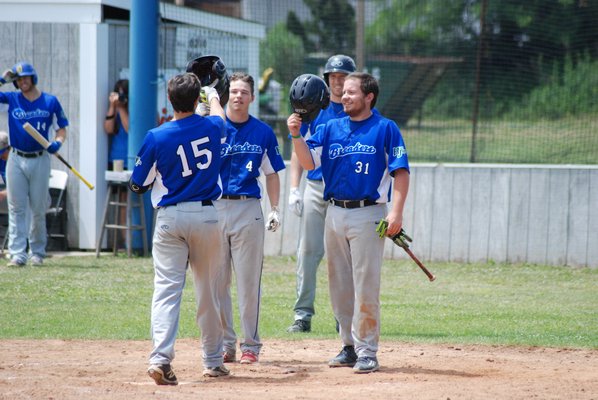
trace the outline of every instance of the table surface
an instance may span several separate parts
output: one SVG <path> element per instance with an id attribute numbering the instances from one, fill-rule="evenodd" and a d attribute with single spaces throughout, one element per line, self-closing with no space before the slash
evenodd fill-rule
<path id="1" fill-rule="evenodd" d="M 126 171 L 111 171 L 107 170 L 106 172 L 105 170 L 105 178 L 107 182 L 111 182 L 126 183 L 128 182 L 132 174 L 132 171 L 124 170 Z"/>

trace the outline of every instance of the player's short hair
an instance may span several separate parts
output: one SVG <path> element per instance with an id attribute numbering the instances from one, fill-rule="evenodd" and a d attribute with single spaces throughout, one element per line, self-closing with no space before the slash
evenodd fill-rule
<path id="1" fill-rule="evenodd" d="M 229 81 L 232 82 L 238 80 L 242 81 L 250 85 L 251 94 L 253 95 L 254 93 L 255 82 L 252 76 L 244 72 L 234 72 L 230 77 Z"/>
<path id="2" fill-rule="evenodd" d="M 195 102 L 199 99 L 201 87 L 198 77 L 191 73 L 177 74 L 168 81 L 168 97 L 175 112 L 193 112 L 195 109 Z"/>
<path id="3" fill-rule="evenodd" d="M 361 72 L 354 72 L 349 74 L 346 78 L 346 80 L 352 78 L 360 80 L 360 88 L 362 92 L 366 95 L 373 92 L 374 96 L 369 108 L 374 109 L 379 93 L 379 86 L 376 78 L 371 75 L 367 73 Z"/>

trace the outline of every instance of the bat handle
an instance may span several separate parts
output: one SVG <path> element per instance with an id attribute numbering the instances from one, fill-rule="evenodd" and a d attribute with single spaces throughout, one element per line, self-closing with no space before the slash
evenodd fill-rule
<path id="1" fill-rule="evenodd" d="M 426 275 L 431 282 L 435 280 L 436 279 L 434 275 L 430 272 L 408 248 L 403 248 L 418 266 Z"/>

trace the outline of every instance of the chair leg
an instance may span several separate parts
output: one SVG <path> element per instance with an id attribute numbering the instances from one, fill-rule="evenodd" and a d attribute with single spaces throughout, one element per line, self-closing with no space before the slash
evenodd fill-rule
<path id="1" fill-rule="evenodd" d="M 110 187 L 106 197 L 105 206 L 103 215 L 102 224 L 100 228 L 100 233 L 96 247 L 96 255 L 97 259 L 99 257 L 102 241 L 103 240 L 106 229 L 105 227 L 107 222 L 108 211 L 110 200 Z"/>

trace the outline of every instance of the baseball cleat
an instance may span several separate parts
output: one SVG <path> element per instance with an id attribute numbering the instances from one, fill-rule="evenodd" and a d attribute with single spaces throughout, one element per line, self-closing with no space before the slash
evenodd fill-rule
<path id="1" fill-rule="evenodd" d="M 236 352 L 233 350 L 225 350 L 223 353 L 223 362 L 226 363 L 234 363 L 236 360 Z"/>
<path id="2" fill-rule="evenodd" d="M 241 364 L 252 364 L 258 362 L 259 357 L 258 354 L 256 354 L 252 352 L 247 350 L 248 351 L 243 351 L 240 361 Z"/>
<path id="3" fill-rule="evenodd" d="M 356 363 L 357 359 L 358 359 L 353 346 L 344 346 L 340 353 L 336 357 L 332 359 L 328 362 L 329 367 L 353 367 Z"/>
<path id="4" fill-rule="evenodd" d="M 26 265 L 26 262 L 19 258 L 15 257 L 13 257 L 9 262 L 7 265 L 9 267 L 21 267 Z"/>
<path id="5" fill-rule="evenodd" d="M 287 329 L 287 332 L 292 333 L 310 332 L 311 330 L 311 321 L 303 320 L 297 319 L 299 320 L 295 320 L 293 324 Z"/>
<path id="6" fill-rule="evenodd" d="M 170 365 L 171 364 L 161 364 L 163 365 L 154 364 L 149 367 L 147 372 L 150 377 L 154 380 L 157 385 L 178 385 L 177 379 Z"/>
<path id="7" fill-rule="evenodd" d="M 209 367 L 204 369 L 203 374 L 204 377 L 217 377 L 226 376 L 230 375 L 230 370 L 226 367 L 223 365 L 215 367 Z"/>
<path id="8" fill-rule="evenodd" d="M 379 365 L 376 357 L 369 357 L 359 357 L 353 368 L 355 373 L 368 373 L 373 372 L 379 370 Z"/>

